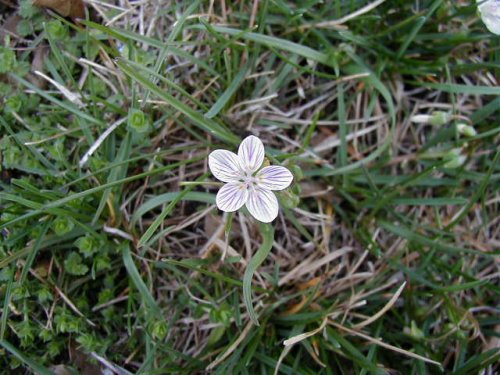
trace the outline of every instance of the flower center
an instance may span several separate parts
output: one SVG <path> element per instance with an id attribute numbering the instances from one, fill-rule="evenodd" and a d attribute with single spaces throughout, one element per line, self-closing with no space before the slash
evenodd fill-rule
<path id="1" fill-rule="evenodd" d="M 248 189 L 252 189 L 257 187 L 259 179 L 253 175 L 252 172 L 244 172 L 244 173 L 241 177 L 240 181 L 244 187 L 244 188 Z"/>

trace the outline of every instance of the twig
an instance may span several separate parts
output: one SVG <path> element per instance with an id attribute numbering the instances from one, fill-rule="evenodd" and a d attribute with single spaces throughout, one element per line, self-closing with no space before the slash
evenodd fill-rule
<path id="1" fill-rule="evenodd" d="M 108 136 L 119 126 L 128 119 L 126 117 L 119 120 L 112 124 L 109 128 L 105 130 L 84 155 L 81 159 L 78 166 L 82 167 L 86 163 L 88 159 L 97 149 Z"/>

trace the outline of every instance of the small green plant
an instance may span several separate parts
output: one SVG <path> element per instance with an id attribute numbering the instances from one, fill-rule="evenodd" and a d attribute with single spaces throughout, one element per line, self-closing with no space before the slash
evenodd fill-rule
<path id="1" fill-rule="evenodd" d="M 139 109 L 130 108 L 128 116 L 128 124 L 130 128 L 139 133 L 144 133 L 148 131 L 149 129 L 149 124 L 143 111 Z"/>

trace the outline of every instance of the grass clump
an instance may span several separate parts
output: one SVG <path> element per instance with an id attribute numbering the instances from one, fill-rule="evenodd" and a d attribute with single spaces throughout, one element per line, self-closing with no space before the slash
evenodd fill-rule
<path id="1" fill-rule="evenodd" d="M 5 372 L 70 373 L 110 370 L 116 373 L 213 373 L 362 374 L 371 373 L 436 374 L 492 373 L 498 369 L 498 295 L 499 199 L 499 39 L 484 28 L 473 4 L 440 0 L 412 2 L 351 1 L 169 2 L 88 2 L 86 20 L 71 20 L 22 0 L 19 7 L 2 2 L 0 61 L 0 209 L 0 299 L 0 363 Z M 240 211 L 234 215 L 226 242 L 226 218 L 215 207 L 216 186 L 207 171 L 207 154 L 215 148 L 232 149 L 250 132 L 264 141 L 268 158 L 293 170 L 296 184 L 284 194 L 279 217 L 274 223 L 273 250 L 254 276 L 250 294 L 260 325 L 254 326 L 243 303 L 243 276 L 252 256 L 262 244 L 258 223 Z"/>

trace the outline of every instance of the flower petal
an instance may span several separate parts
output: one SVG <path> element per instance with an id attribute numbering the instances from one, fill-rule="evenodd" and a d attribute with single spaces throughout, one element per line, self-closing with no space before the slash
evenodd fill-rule
<path id="1" fill-rule="evenodd" d="M 488 30 L 494 34 L 499 35 L 500 35 L 500 16 L 497 16 L 489 14 L 482 14 L 482 19 L 486 26 Z"/>
<path id="2" fill-rule="evenodd" d="M 217 194 L 216 199 L 216 204 L 219 209 L 226 212 L 233 212 L 237 210 L 243 206 L 246 202 L 248 197 L 248 191 L 243 183 L 228 183 L 221 188 Z"/>
<path id="3" fill-rule="evenodd" d="M 239 163 L 238 156 L 232 152 L 225 150 L 216 150 L 210 153 L 208 161 L 209 167 L 213 175 L 219 180 L 225 182 L 235 182 L 239 180 L 242 175 L 241 169 Z"/>
<path id="4" fill-rule="evenodd" d="M 247 136 L 242 142 L 239 147 L 238 151 L 238 155 L 240 162 L 241 166 L 245 171 L 254 172 L 258 170 L 261 166 L 264 160 L 265 153 L 264 148 L 262 141 L 258 138 L 254 136 Z"/>
<path id="5" fill-rule="evenodd" d="M 256 187 L 256 188 L 249 192 L 247 201 L 246 206 L 251 215 L 261 222 L 268 223 L 272 221 L 277 217 L 279 208 L 278 201 L 276 197 L 272 191 L 260 187 Z"/>
<path id="6" fill-rule="evenodd" d="M 489 31 L 495 34 L 500 35 L 500 2 L 492 0 L 488 0 L 481 3 L 478 8 L 482 19 Z"/>
<path id="7" fill-rule="evenodd" d="M 287 168 L 280 166 L 267 166 L 262 169 L 258 172 L 256 176 L 258 185 L 266 189 L 273 190 L 282 190 L 287 188 L 291 183 L 293 179 L 293 175 Z"/>

